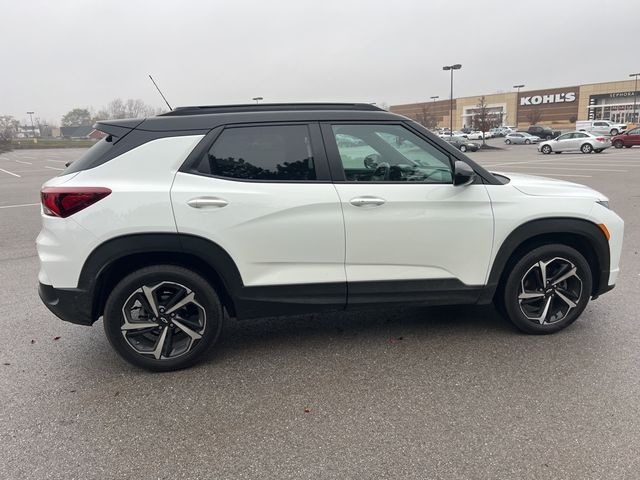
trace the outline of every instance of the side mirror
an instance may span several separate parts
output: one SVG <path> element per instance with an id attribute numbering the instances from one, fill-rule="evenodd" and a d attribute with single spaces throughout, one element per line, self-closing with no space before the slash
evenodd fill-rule
<path id="1" fill-rule="evenodd" d="M 476 176 L 475 172 L 466 162 L 460 161 L 455 161 L 454 166 L 454 175 L 453 186 L 465 186 L 471 184 L 475 180 Z"/>

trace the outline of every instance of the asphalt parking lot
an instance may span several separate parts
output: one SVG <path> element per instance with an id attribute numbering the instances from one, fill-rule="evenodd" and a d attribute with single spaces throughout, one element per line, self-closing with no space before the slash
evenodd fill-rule
<path id="1" fill-rule="evenodd" d="M 533 145 L 470 153 L 470 157 L 494 171 L 534 174 L 587 184 L 611 197 L 611 206 L 627 221 L 618 287 L 589 305 L 580 320 L 559 334 L 538 337 L 520 334 L 491 308 L 421 308 L 293 317 L 229 323 L 217 352 L 193 369 L 165 374 L 151 374 L 127 365 L 110 349 L 99 321 L 91 329 L 59 322 L 41 303 L 36 293 L 38 264 L 34 243 L 39 229 L 39 186 L 60 171 L 65 161 L 79 157 L 81 150 L 23 150 L 0 155 L 0 457 L 0 478 L 101 478 L 179 479 L 184 478 L 260 478 L 635 479 L 640 477 L 640 336 L 638 329 L 640 302 L 640 148 L 605 151 L 600 154 L 540 155 Z"/>

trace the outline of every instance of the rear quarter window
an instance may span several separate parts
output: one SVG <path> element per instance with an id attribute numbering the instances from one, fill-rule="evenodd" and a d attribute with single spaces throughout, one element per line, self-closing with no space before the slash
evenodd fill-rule
<path id="1" fill-rule="evenodd" d="M 78 159 L 69 164 L 69 166 L 59 175 L 65 175 L 78 172 L 89 168 L 99 159 L 108 153 L 113 148 L 114 144 L 113 137 L 109 135 L 92 146 Z"/>

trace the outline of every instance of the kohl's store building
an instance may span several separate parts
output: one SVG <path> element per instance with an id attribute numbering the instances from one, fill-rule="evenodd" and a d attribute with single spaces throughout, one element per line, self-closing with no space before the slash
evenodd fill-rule
<path id="1" fill-rule="evenodd" d="M 617 123 L 638 124 L 640 109 L 640 91 L 635 91 L 635 79 L 616 82 L 610 82 L 534 90 L 525 90 L 510 92 L 455 98 L 453 106 L 453 128 L 459 130 L 465 127 L 473 128 L 473 119 L 477 114 L 480 97 L 484 96 L 489 111 L 501 119 L 503 125 L 515 125 L 519 128 L 527 128 L 534 120 L 536 124 L 548 126 L 555 129 L 568 130 L 575 128 L 575 122 L 579 120 L 609 120 Z M 412 118 L 428 127 L 449 127 L 450 99 L 443 99 L 438 101 L 427 101 L 391 106 L 390 111 Z M 634 113 L 634 96 L 636 100 L 636 112 Z M 426 99 L 434 92 L 427 92 Z"/>

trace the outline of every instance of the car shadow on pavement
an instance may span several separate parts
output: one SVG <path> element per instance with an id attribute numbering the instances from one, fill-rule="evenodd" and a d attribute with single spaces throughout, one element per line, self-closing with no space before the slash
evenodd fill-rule
<path id="1" fill-rule="evenodd" d="M 227 319 L 219 343 L 205 363 L 218 361 L 256 349 L 275 351 L 279 349 L 304 348 L 304 344 L 316 346 L 320 344 L 331 345 L 341 343 L 347 346 L 355 341 L 370 343 L 398 343 L 406 339 L 436 337 L 442 341 L 454 340 L 460 341 L 485 335 L 494 336 L 511 336 L 518 333 L 515 327 L 499 314 L 493 306 L 440 306 L 436 307 L 415 307 L 400 309 L 369 309 L 350 312 L 338 312 L 237 321 L 233 319 Z"/>

